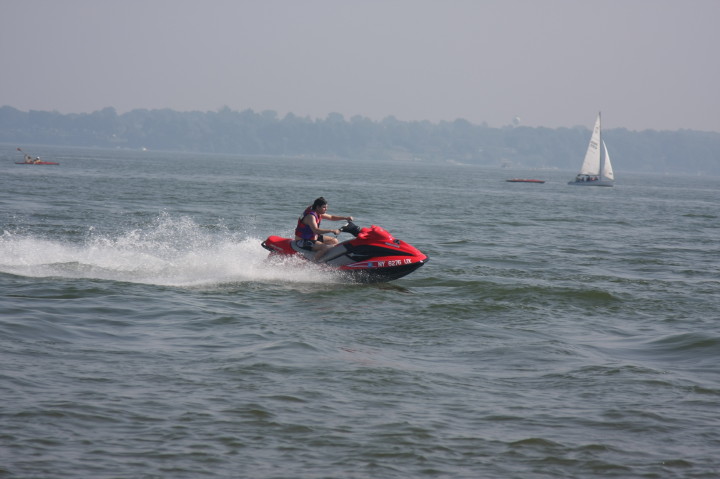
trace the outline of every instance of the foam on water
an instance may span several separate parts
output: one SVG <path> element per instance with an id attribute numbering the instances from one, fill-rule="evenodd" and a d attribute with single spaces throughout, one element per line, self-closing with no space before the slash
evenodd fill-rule
<path id="1" fill-rule="evenodd" d="M 85 240 L 79 244 L 43 238 L 39 236 L 5 231 L 0 238 L 0 271 L 27 277 L 56 277 L 106 280 L 183 287 L 247 281 L 292 282 L 334 282 L 333 274 L 298 260 L 268 260 L 268 253 L 260 246 L 261 240 L 246 233 L 234 232 L 223 226 L 204 227 L 185 217 L 176 218 L 162 215 L 150 224 L 112 236 L 95 233 L 94 228 L 90 228 Z"/>

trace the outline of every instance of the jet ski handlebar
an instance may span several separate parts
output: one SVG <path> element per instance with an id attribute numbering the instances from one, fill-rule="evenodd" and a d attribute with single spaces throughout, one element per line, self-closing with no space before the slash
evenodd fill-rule
<path id="1" fill-rule="evenodd" d="M 360 232 L 360 228 L 352 222 L 348 221 L 346 225 L 345 225 L 338 229 L 342 232 L 346 232 L 351 234 L 356 237 L 357 237 Z"/>

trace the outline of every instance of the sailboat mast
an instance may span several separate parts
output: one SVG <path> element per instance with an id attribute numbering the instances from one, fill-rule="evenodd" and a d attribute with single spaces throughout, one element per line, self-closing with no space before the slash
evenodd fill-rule
<path id="1" fill-rule="evenodd" d="M 601 123 L 601 112 L 598 113 L 599 135 L 599 144 L 598 144 L 600 160 L 599 171 L 599 178 L 601 181 L 604 177 L 605 164 L 605 160 L 603 154 L 602 128 Z"/>

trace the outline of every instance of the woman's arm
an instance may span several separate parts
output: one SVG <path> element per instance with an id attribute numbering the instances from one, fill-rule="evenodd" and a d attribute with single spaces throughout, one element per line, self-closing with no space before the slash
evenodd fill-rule
<path id="1" fill-rule="evenodd" d="M 339 221 L 343 220 L 348 221 L 352 221 L 352 216 L 343 216 L 331 215 L 326 213 L 322 215 L 322 218 L 325 219 L 332 221 Z"/>
<path id="2" fill-rule="evenodd" d="M 312 229 L 313 233 L 317 235 L 329 233 L 339 234 L 341 231 L 334 229 L 320 229 L 317 224 L 316 218 L 312 215 L 308 215 L 302 220 Z M 323 219 L 328 219 L 333 215 L 322 214 Z"/>

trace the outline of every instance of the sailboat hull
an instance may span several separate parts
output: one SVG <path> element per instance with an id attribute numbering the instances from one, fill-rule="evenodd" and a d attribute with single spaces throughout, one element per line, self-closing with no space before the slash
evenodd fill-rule
<path id="1" fill-rule="evenodd" d="M 599 186 L 610 187 L 614 186 L 614 182 L 609 180 L 594 180 L 592 181 L 569 181 L 567 185 L 588 186 Z"/>

